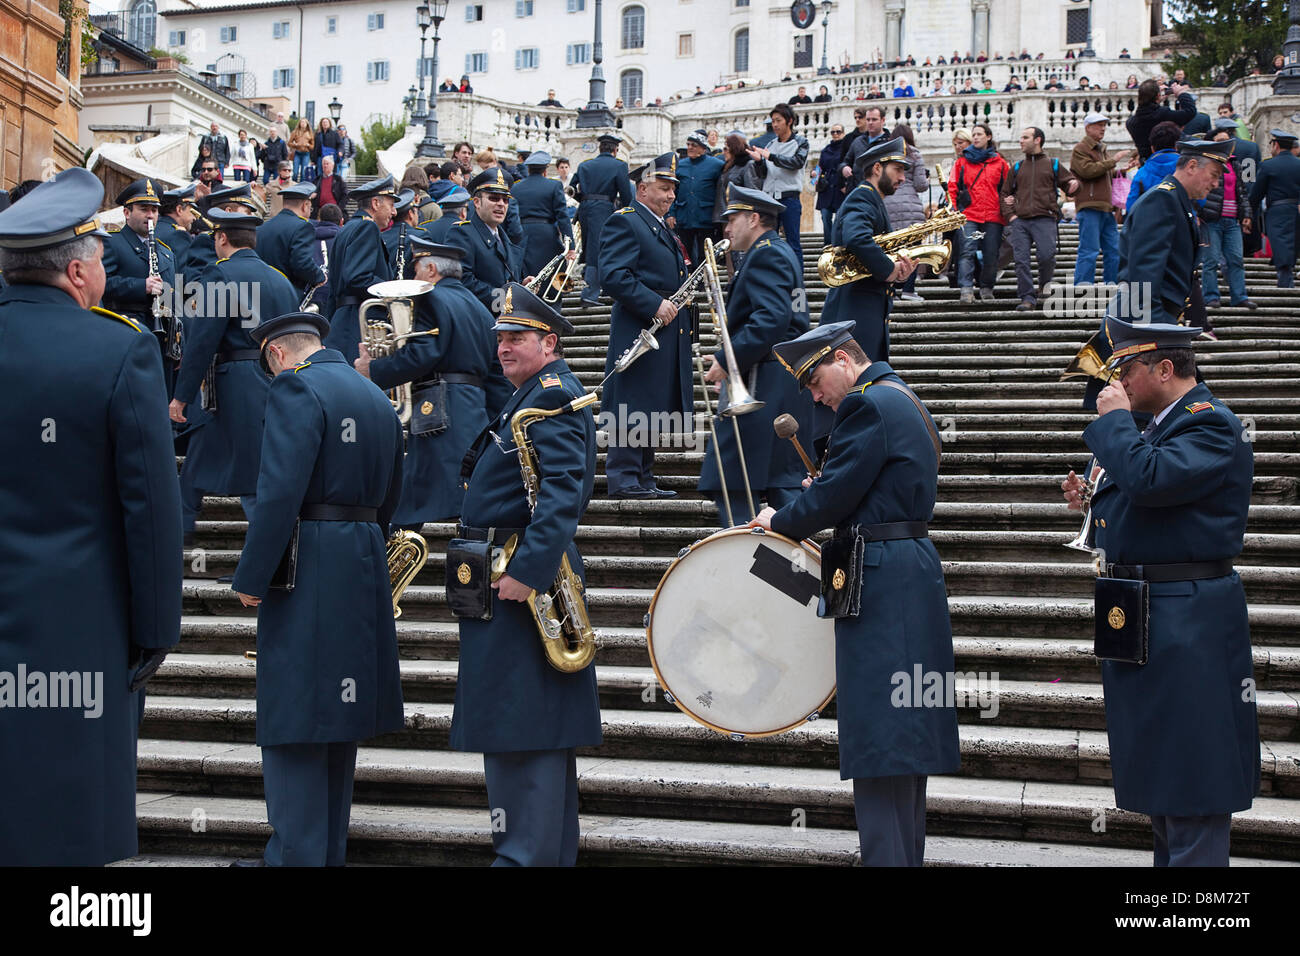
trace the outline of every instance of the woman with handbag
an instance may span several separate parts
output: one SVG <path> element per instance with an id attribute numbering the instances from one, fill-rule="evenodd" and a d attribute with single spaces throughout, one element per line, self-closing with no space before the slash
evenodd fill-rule
<path id="1" fill-rule="evenodd" d="M 964 304 L 972 303 L 974 296 L 973 287 L 976 277 L 976 255 L 980 255 L 982 260 L 979 267 L 979 288 L 981 301 L 992 301 L 998 256 L 1005 222 L 1001 209 L 1000 188 L 1010 169 L 1009 164 L 997 151 L 990 126 L 982 122 L 971 125 L 972 142 L 957 159 L 948 182 L 950 199 L 956 209 L 966 215 L 967 221 L 962 230 L 962 252 L 958 270 L 960 301 Z"/>

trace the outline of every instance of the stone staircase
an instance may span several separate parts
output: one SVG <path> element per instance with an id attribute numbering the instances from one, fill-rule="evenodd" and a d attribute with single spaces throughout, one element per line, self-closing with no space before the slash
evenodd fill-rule
<path id="1" fill-rule="evenodd" d="M 1061 547 L 1077 533 L 1081 518 L 1063 508 L 1058 485 L 1065 471 L 1084 467 L 1082 385 L 1057 378 L 1098 320 L 1014 312 L 1014 277 L 1006 270 L 995 302 L 958 308 L 956 291 L 936 279 L 919 283 L 926 302 L 900 304 L 893 313 L 893 364 L 935 416 L 946 444 L 932 533 L 947 575 L 958 671 L 999 674 L 998 714 L 990 719 L 975 709 L 960 709 L 961 773 L 929 781 L 927 861 L 933 865 L 1150 865 L 1148 818 L 1114 809 L 1099 669 L 1091 654 L 1091 570 L 1084 554 Z M 606 744 L 579 754 L 583 864 L 853 864 L 857 857 L 851 784 L 838 778 L 834 702 L 820 719 L 777 737 L 735 743 L 692 722 L 663 699 L 649 665 L 641 622 L 656 584 L 678 550 L 717 530 L 716 509 L 694 491 L 704 449 L 702 434 L 694 449 L 659 454 L 661 483 L 682 493 L 676 501 L 605 501 L 603 472 L 577 538 L 587 564 L 591 613 L 601 642 L 597 662 Z M 1214 312 L 1220 340 L 1196 343 L 1207 382 L 1254 430 L 1254 498 L 1240 568 L 1250 607 L 1262 745 L 1262 792 L 1251 810 L 1233 818 L 1234 863 L 1265 865 L 1300 861 L 1300 336 L 1294 317 L 1300 294 L 1274 289 L 1268 265 L 1251 260 L 1247 277 L 1258 311 L 1226 308 Z M 255 619 L 216 578 L 234 569 L 246 527 L 236 499 L 207 499 L 187 566 L 182 642 L 152 681 L 139 748 L 140 863 L 259 855 L 268 834 L 255 732 L 255 665 L 241 655 L 255 645 Z M 444 548 L 453 526 L 426 525 L 431 560 L 405 596 L 398 631 L 407 722 L 404 731 L 367 742 L 359 752 L 349 852 L 353 863 L 482 864 L 492 857 L 481 757 L 447 750 L 457 663 L 457 628 L 443 601 Z M 579 330 L 565 341 L 567 361 L 590 388 L 603 376 L 609 306 L 583 307 L 572 296 L 565 309 Z M 814 272 L 819 236 L 804 238 L 811 311 L 819 316 L 826 293 Z M 1073 272 L 1074 231 L 1063 227 L 1057 281 Z"/>

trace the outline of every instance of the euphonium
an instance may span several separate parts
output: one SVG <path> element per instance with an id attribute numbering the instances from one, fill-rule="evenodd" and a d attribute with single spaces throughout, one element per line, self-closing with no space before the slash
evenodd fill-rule
<path id="1" fill-rule="evenodd" d="M 387 559 L 392 592 L 393 612 L 394 620 L 402 617 L 399 602 L 404 591 L 427 562 L 428 554 L 427 541 L 415 531 L 401 530 L 394 533 L 387 541 Z"/>
<path id="2" fill-rule="evenodd" d="M 418 280 L 395 280 L 373 284 L 367 290 L 374 298 L 366 299 L 359 307 L 360 344 L 364 344 L 373 358 L 387 356 L 404 346 L 407 339 L 417 336 L 439 334 L 437 329 L 418 332 L 411 331 L 413 311 L 412 297 L 426 293 L 434 288 L 434 283 Z M 409 421 L 412 412 L 411 383 L 405 383 L 387 391 L 391 403 L 404 424 Z M 388 314 L 388 321 L 367 321 L 367 312 L 376 307 L 384 307 Z"/>
<path id="3" fill-rule="evenodd" d="M 574 254 L 571 260 L 563 253 L 554 275 L 546 289 L 541 295 L 542 300 L 554 306 L 559 303 L 564 293 L 572 290 L 575 272 L 580 262 L 583 246 L 581 225 L 574 222 L 572 229 L 574 236 L 572 250 Z"/>
<path id="4" fill-rule="evenodd" d="M 595 634 L 587 612 L 582 581 L 573 570 L 566 552 L 562 557 L 556 578 L 550 590 L 541 594 L 531 591 L 526 601 L 541 635 L 544 653 L 549 664 L 561 672 L 572 673 L 582 670 L 592 662 L 596 651 Z M 530 406 L 515 412 L 511 419 L 511 428 L 530 511 L 536 508 L 540 482 L 537 456 L 527 437 L 527 429 L 538 420 L 586 408 L 597 401 L 595 393 L 588 393 L 552 411 Z"/>
<path id="5" fill-rule="evenodd" d="M 875 242 L 895 263 L 901 255 L 931 266 L 937 272 L 946 266 L 951 255 L 951 243 L 944 241 L 933 244 L 913 244 L 934 233 L 944 233 L 960 227 L 967 221 L 962 213 L 948 210 L 916 224 L 876 237 Z M 839 287 L 871 276 L 859 259 L 844 246 L 826 246 L 818 259 L 818 273 L 824 283 L 832 287 Z"/>

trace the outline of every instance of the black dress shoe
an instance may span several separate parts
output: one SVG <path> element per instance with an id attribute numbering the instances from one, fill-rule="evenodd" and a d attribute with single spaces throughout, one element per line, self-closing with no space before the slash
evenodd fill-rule
<path id="1" fill-rule="evenodd" d="M 607 498 L 618 500 L 651 500 L 658 497 L 654 491 L 650 490 L 636 488 L 638 489 L 629 489 L 617 492 L 612 492 L 608 494 Z"/>
<path id="2" fill-rule="evenodd" d="M 229 867 L 247 868 L 260 867 L 268 866 L 264 859 L 251 860 L 241 859 L 237 859 L 229 864 Z"/>
<path id="3" fill-rule="evenodd" d="M 230 574 L 228 575 L 221 575 L 216 579 L 217 583 L 233 583 L 234 575 Z"/>
<path id="4" fill-rule="evenodd" d="M 660 488 L 657 484 L 652 487 L 651 492 L 654 497 L 658 499 L 668 499 L 675 498 L 678 496 L 677 492 L 668 489 Z"/>

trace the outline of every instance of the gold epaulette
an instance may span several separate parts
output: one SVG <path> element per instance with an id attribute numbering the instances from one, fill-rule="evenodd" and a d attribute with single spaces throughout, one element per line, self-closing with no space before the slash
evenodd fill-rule
<path id="1" fill-rule="evenodd" d="M 155 241 L 164 248 L 166 248 L 169 252 L 173 252 L 169 246 L 162 240 L 155 237 Z"/>
<path id="2" fill-rule="evenodd" d="M 122 225 L 109 225 L 106 230 L 111 234 L 116 234 L 120 232 L 122 228 Z"/>
<path id="3" fill-rule="evenodd" d="M 454 223 L 455 226 L 469 225 L 470 220 L 466 219 L 462 219 L 464 220 L 459 220 Z"/>
<path id="4" fill-rule="evenodd" d="M 632 206 L 628 206 L 622 208 L 615 211 L 615 213 L 620 215 L 629 213 L 634 211 L 634 208 Z"/>
<path id="5" fill-rule="evenodd" d="M 1175 188 L 1173 183 L 1166 182 L 1162 181 L 1156 188 L 1166 190 L 1172 190 Z"/>
<path id="6" fill-rule="evenodd" d="M 137 332 L 144 332 L 147 330 L 136 321 L 128 317 L 99 306 L 91 306 L 90 311 L 116 320 L 129 326 Z"/>
<path id="7" fill-rule="evenodd" d="M 296 374 L 304 368 L 308 367 L 312 364 L 309 360 L 305 362 L 301 363 L 294 367 L 293 372 Z"/>

